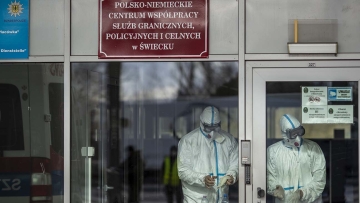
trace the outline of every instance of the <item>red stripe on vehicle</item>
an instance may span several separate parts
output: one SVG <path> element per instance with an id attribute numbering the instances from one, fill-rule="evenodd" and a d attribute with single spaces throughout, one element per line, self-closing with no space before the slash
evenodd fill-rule
<path id="1" fill-rule="evenodd" d="M 31 195 L 32 197 L 39 196 L 51 196 L 52 194 L 52 192 L 51 185 L 34 185 L 32 186 L 31 187 Z"/>
<path id="2" fill-rule="evenodd" d="M 0 157 L 0 173 L 8 172 L 15 173 L 22 173 L 31 172 L 31 166 L 32 166 L 30 157 Z"/>
<path id="3" fill-rule="evenodd" d="M 51 145 L 50 148 L 50 154 L 51 162 L 52 162 L 51 164 L 52 170 L 59 170 L 63 171 L 64 169 L 64 158 L 57 153 L 55 151 Z"/>
<path id="4" fill-rule="evenodd" d="M 33 162 L 32 169 L 32 173 L 51 173 L 51 166 L 50 159 L 46 158 L 32 158 L 32 164 Z"/>

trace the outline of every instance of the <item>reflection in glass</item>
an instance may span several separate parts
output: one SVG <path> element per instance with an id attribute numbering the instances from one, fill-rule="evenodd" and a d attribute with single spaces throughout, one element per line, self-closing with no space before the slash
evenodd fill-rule
<path id="1" fill-rule="evenodd" d="M 303 171 L 308 167 L 313 168 L 319 167 L 321 157 L 319 154 L 323 154 L 325 159 L 324 166 L 326 171 L 325 184 L 323 191 L 318 193 L 321 197 L 323 202 L 358 202 L 358 108 L 358 82 L 268 82 L 266 90 L 267 102 L 267 157 L 267 187 L 272 187 L 269 181 L 276 176 L 289 180 L 298 180 L 298 184 L 282 185 L 287 193 L 294 192 L 298 188 L 306 190 L 306 186 L 301 183 L 305 176 L 310 176 Z M 305 156 L 314 157 L 306 163 L 301 163 L 302 173 L 296 170 L 297 163 L 295 158 L 295 162 L 281 165 L 275 161 L 280 159 L 275 157 L 274 146 L 281 145 L 285 150 L 286 138 L 284 141 L 280 121 L 284 114 L 288 114 L 302 122 L 302 107 L 301 86 L 349 87 L 353 88 L 353 101 L 327 101 L 327 105 L 353 105 L 354 109 L 353 114 L 354 123 L 350 124 L 343 124 L 339 123 L 331 124 L 302 124 L 305 129 L 305 134 L 302 140 L 310 140 L 312 147 L 310 151 L 317 151 L 317 153 L 310 153 L 308 149 Z M 304 146 L 298 147 L 298 153 L 289 153 L 293 151 L 289 149 L 287 154 L 279 154 L 280 157 L 288 157 L 293 156 L 301 159 Z M 279 198 L 274 198 L 274 191 L 268 191 L 267 202 L 277 202 Z M 281 173 L 270 173 L 274 169 L 270 167 L 276 167 L 281 168 L 290 167 Z M 314 150 L 318 148 L 319 146 L 320 150 Z"/>
<path id="2" fill-rule="evenodd" d="M 64 138 L 64 105 L 63 107 L 64 95 L 63 64 L 47 63 L 34 63 L 20 64 L 2 63 L 0 67 L 0 180 L 0 202 L 27 203 L 36 201 L 59 203 L 63 202 L 64 186 L 64 146 L 63 142 Z"/>
<path id="3" fill-rule="evenodd" d="M 1 103 L 0 122 L 0 137 L 2 138 L 0 146 L 1 151 L 6 150 L 24 150 L 23 120 L 22 117 L 20 93 L 18 89 L 15 85 L 11 84 L 0 84 Z"/>
<path id="4" fill-rule="evenodd" d="M 183 200 L 183 193 L 181 183 L 181 181 L 178 174 L 178 169 L 177 165 L 178 151 L 177 146 L 174 145 L 170 147 L 170 153 L 164 158 L 161 171 L 162 171 L 162 182 L 164 186 L 167 202 L 172 202 L 181 203 Z"/>
<path id="5" fill-rule="evenodd" d="M 140 150 L 135 151 L 134 147 L 131 145 L 126 148 L 128 154 L 126 159 L 125 160 L 120 166 L 120 170 L 123 169 L 127 172 L 128 194 L 128 202 L 139 202 L 140 200 L 140 193 L 142 188 L 143 180 L 143 170 L 144 170 L 143 166 L 144 164 Z"/>
<path id="6" fill-rule="evenodd" d="M 221 117 L 224 122 L 221 127 L 236 138 L 238 137 L 238 62 L 166 62 L 116 63 L 73 63 L 71 68 L 72 104 L 72 133 L 71 194 L 72 202 L 81 202 L 85 199 L 90 199 L 94 202 L 100 202 L 104 199 L 108 202 L 167 202 L 170 192 L 169 188 L 165 182 L 164 166 L 171 154 L 171 146 L 177 146 L 181 137 L 200 125 L 199 115 L 206 106 L 213 105 L 219 108 Z M 237 202 L 238 198 L 237 185 L 234 185 L 229 193 L 231 201 Z M 94 156 L 84 156 L 80 153 L 83 148 L 96 150 Z M 173 188 L 173 203 L 177 198 L 177 190 Z M 98 116 L 92 116 L 95 108 Z M 174 163 L 170 160 L 170 167 Z"/>

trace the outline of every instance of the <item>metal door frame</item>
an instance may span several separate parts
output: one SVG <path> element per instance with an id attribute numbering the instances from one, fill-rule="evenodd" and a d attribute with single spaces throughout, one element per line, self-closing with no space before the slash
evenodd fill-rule
<path id="1" fill-rule="evenodd" d="M 269 81 L 358 81 L 360 85 L 360 61 L 253 61 L 251 62 L 246 62 L 246 128 L 246 139 L 252 141 L 252 150 L 251 181 L 251 185 L 246 185 L 245 189 L 246 199 L 246 203 L 254 202 L 258 203 L 266 202 L 266 196 L 263 198 L 257 198 L 257 187 L 260 187 L 266 191 L 266 139 L 259 139 L 259 135 L 265 138 L 266 132 L 266 103 L 266 82 Z"/>

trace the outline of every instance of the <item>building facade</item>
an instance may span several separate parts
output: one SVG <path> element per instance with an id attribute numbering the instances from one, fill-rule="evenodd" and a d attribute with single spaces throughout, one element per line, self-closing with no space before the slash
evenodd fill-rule
<path id="1" fill-rule="evenodd" d="M 29 57 L 25 59 L 0 59 L 0 134 L 3 139 L 0 143 L 0 202 L 80 202 L 167 202 L 163 182 L 163 162 L 182 137 L 200 125 L 199 115 L 206 106 L 217 106 L 221 115 L 221 128 L 235 137 L 239 144 L 239 175 L 237 183 L 229 188 L 229 198 L 231 202 L 275 202 L 275 198 L 267 193 L 268 180 L 267 169 L 267 147 L 282 139 L 280 119 L 284 114 L 290 114 L 298 119 L 305 129 L 304 139 L 313 140 L 321 149 L 326 161 L 325 168 L 326 172 L 325 185 L 321 196 L 323 202 L 359 202 L 359 145 L 358 132 L 360 64 L 360 3 L 352 0 L 335 1 L 253 0 L 244 1 L 230 0 L 212 0 L 205 3 L 209 17 L 199 23 L 207 25 L 208 31 L 207 35 L 208 57 L 175 57 L 153 56 L 105 58 L 99 58 L 101 9 L 102 1 L 69 0 L 49 1 L 29 1 Z M 250 143 L 249 148 L 243 149 L 245 143 Z M 190 45 L 183 54 L 192 50 Z"/>

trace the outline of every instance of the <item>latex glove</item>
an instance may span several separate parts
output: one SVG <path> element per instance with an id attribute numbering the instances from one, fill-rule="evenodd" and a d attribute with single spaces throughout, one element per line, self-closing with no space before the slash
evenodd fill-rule
<path id="1" fill-rule="evenodd" d="M 218 186 L 217 187 L 219 188 L 225 185 L 225 184 L 228 185 L 232 185 L 234 182 L 234 178 L 232 176 L 228 175 L 225 176 L 220 179 L 220 182 Z"/>
<path id="2" fill-rule="evenodd" d="M 213 186 L 214 186 L 215 182 L 216 176 L 212 176 L 208 175 L 207 176 L 206 175 L 204 179 L 205 185 L 208 189 L 209 188 Z"/>
<path id="3" fill-rule="evenodd" d="M 300 202 L 301 198 L 302 198 L 303 194 L 301 190 L 297 190 L 294 192 L 289 194 L 287 198 L 286 199 L 287 201 L 285 202 L 290 203 L 296 203 Z"/>
<path id="4" fill-rule="evenodd" d="M 227 181 L 228 178 L 231 178 L 229 176 L 225 176 L 221 178 L 218 186 L 217 187 L 219 188 L 225 185 Z"/>
<path id="5" fill-rule="evenodd" d="M 234 180 L 233 176 L 229 175 L 226 176 L 228 177 L 226 183 L 227 185 L 231 185 L 234 184 Z"/>
<path id="6" fill-rule="evenodd" d="M 274 191 L 274 197 L 281 199 L 279 200 L 284 200 L 285 194 L 285 192 L 282 186 L 281 185 L 277 185 L 275 190 Z"/>

